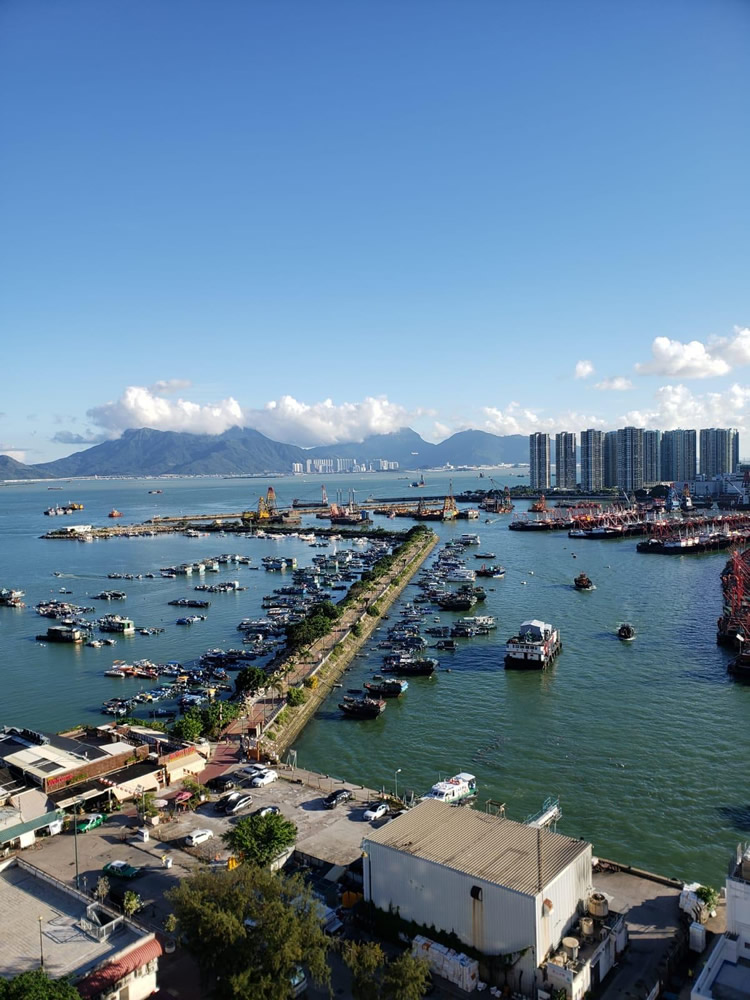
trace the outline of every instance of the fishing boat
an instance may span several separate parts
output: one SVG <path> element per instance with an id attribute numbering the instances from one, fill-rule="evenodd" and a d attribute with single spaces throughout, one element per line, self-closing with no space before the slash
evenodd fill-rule
<path id="1" fill-rule="evenodd" d="M 584 591 L 592 591 L 597 589 L 586 573 L 582 572 L 574 580 L 574 585 L 577 590 Z"/>
<path id="2" fill-rule="evenodd" d="M 109 512 L 108 517 L 111 518 L 118 518 L 123 516 L 123 514 L 119 511 L 114 508 Z"/>
<path id="3" fill-rule="evenodd" d="M 365 682 L 364 687 L 369 695 L 378 698 L 385 698 L 400 697 L 408 688 L 408 681 L 400 679 L 392 678 L 386 679 L 379 675 L 375 675 L 373 682 Z"/>
<path id="4" fill-rule="evenodd" d="M 353 718 L 368 719 L 376 718 L 385 711 L 386 703 L 382 698 L 374 698 L 367 696 L 359 698 L 344 696 L 343 702 L 339 703 L 339 708 L 347 715 Z"/>
<path id="5" fill-rule="evenodd" d="M 487 566 L 483 563 L 481 567 L 476 572 L 476 577 L 495 578 L 502 578 L 505 573 L 505 568 L 492 565 Z"/>
<path id="6" fill-rule="evenodd" d="M 618 627 L 617 636 L 620 640 L 627 642 L 633 641 L 636 636 L 636 630 L 630 623 L 623 623 Z"/>
<path id="7" fill-rule="evenodd" d="M 437 659 L 431 658 L 412 659 L 395 654 L 386 657 L 383 668 L 383 673 L 396 673 L 408 676 L 429 676 L 433 674 L 438 665 Z"/>
<path id="8" fill-rule="evenodd" d="M 455 804 L 475 798 L 477 794 L 477 781 L 475 776 L 466 772 L 461 772 L 448 779 L 439 781 L 433 785 L 429 792 L 422 796 L 423 799 L 431 799 L 443 802 L 447 804 Z"/>

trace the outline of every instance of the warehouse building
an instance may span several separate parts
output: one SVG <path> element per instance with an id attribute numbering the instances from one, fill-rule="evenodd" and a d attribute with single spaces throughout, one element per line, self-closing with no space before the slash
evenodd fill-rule
<path id="1" fill-rule="evenodd" d="M 364 897 L 382 911 L 397 911 L 400 917 L 423 927 L 457 935 L 462 944 L 486 957 L 485 967 L 506 969 L 508 985 L 527 993 L 535 980 L 540 987 L 548 981 L 547 964 L 565 964 L 563 940 L 579 929 L 592 895 L 592 849 L 589 843 L 473 809 L 452 807 L 436 801 L 426 800 L 363 839 Z M 601 977 L 583 969 L 589 959 L 600 962 L 600 950 L 593 947 L 585 957 L 576 953 L 577 971 L 563 983 L 558 975 L 556 983 L 572 997 L 579 995 L 579 985 Z M 618 915 L 607 913 L 606 927 L 595 929 L 601 942 L 613 936 L 609 951 L 621 950 L 625 943 L 624 923 Z"/>

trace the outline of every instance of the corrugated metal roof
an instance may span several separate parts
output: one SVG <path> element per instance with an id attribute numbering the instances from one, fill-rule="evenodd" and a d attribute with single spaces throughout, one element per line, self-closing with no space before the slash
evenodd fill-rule
<path id="1" fill-rule="evenodd" d="M 541 855 L 541 887 L 548 885 L 589 847 L 589 843 L 545 830 L 540 831 L 515 821 L 485 814 L 467 807 L 457 807 L 431 800 L 426 800 L 368 836 L 365 842 L 379 844 L 530 895 L 539 891 L 539 855 Z"/>
<path id="2" fill-rule="evenodd" d="M 33 831 L 40 830 L 54 822 L 63 819 L 64 813 L 58 809 L 17 825 L 0 830 L 0 844 L 6 844 L 20 837 L 24 834 Z"/>

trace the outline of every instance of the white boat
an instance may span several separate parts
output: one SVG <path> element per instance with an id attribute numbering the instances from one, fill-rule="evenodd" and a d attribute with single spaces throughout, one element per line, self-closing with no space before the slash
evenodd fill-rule
<path id="1" fill-rule="evenodd" d="M 460 773 L 448 779 L 439 781 L 432 786 L 431 790 L 421 798 L 426 799 L 432 799 L 449 804 L 456 803 L 476 797 L 477 793 L 477 783 L 475 775 L 465 772 Z"/>
<path id="2" fill-rule="evenodd" d="M 562 647 L 559 631 L 550 624 L 535 619 L 522 622 L 518 635 L 511 637 L 506 643 L 505 667 L 521 669 L 545 669 L 557 656 L 561 651 Z"/>
<path id="3" fill-rule="evenodd" d="M 472 545 L 480 545 L 480 536 L 476 534 L 472 533 L 463 533 L 458 540 L 460 544 L 465 546 Z"/>

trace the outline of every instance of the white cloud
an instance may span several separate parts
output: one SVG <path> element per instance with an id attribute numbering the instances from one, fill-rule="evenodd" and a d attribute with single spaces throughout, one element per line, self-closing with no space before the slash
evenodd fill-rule
<path id="1" fill-rule="evenodd" d="M 195 433 L 218 434 L 235 425 L 244 423 L 243 412 L 238 402 L 231 397 L 213 404 L 198 404 L 184 399 L 168 400 L 152 392 L 150 388 L 141 386 L 128 386 L 118 401 L 102 404 L 87 411 L 87 415 L 94 424 L 106 431 L 109 437 L 116 437 L 126 429 L 146 427 L 161 430 L 182 431 Z"/>
<path id="2" fill-rule="evenodd" d="M 152 393 L 158 395 L 168 395 L 189 388 L 192 384 L 190 380 L 180 379 L 159 380 L 147 388 Z"/>
<path id="3" fill-rule="evenodd" d="M 600 382 L 596 383 L 594 388 L 604 391 L 625 391 L 633 388 L 633 383 L 627 378 L 619 376 L 606 378 Z"/>
<path id="4" fill-rule="evenodd" d="M 545 417 L 533 410 L 522 407 L 518 402 L 510 402 L 504 410 L 494 407 L 484 407 L 482 411 L 486 417 L 482 429 L 498 435 L 517 434 L 528 434 L 539 431 L 550 433 L 565 431 L 576 431 L 582 428 L 603 427 L 606 422 L 599 417 L 568 411 L 554 417 Z"/>
<path id="5" fill-rule="evenodd" d="M 6 455 L 18 462 L 26 464 L 26 451 L 8 446 L 7 446 L 0 442 L 0 455 Z"/>
<path id="6" fill-rule="evenodd" d="M 330 399 L 311 404 L 302 402 L 286 394 L 278 400 L 268 402 L 263 409 L 245 411 L 245 423 L 276 440 L 307 446 L 359 441 L 371 434 L 387 434 L 409 424 L 413 417 L 421 415 L 425 411 L 409 411 L 399 404 L 390 402 L 386 397 L 367 397 L 360 402 L 336 404 Z"/>
<path id="7" fill-rule="evenodd" d="M 594 373 L 594 367 L 591 361 L 587 360 L 580 360 L 576 363 L 575 370 L 575 379 L 585 379 Z"/>
<path id="8" fill-rule="evenodd" d="M 128 386 L 118 400 L 105 403 L 87 411 L 87 416 L 96 429 L 79 434 L 68 431 L 59 431 L 53 440 L 64 443 L 89 444 L 119 436 L 126 429 L 145 427 L 161 430 L 211 434 L 219 434 L 234 426 L 249 426 L 278 441 L 308 446 L 358 441 L 369 435 L 390 433 L 410 423 L 414 417 L 436 415 L 432 410 L 410 410 L 383 397 L 368 397 L 359 402 L 335 404 L 331 399 L 313 403 L 302 402 L 289 395 L 268 402 L 261 408 L 245 410 L 233 396 L 212 404 L 199 404 L 183 398 L 169 399 L 154 391 L 155 387 Z"/>
<path id="9" fill-rule="evenodd" d="M 726 375 L 734 368 L 750 364 L 750 328 L 735 327 L 731 337 L 710 339 L 707 344 L 697 340 L 686 343 L 664 337 L 656 337 L 652 344 L 652 358 L 651 362 L 635 364 L 636 371 L 641 375 L 653 374 L 689 378 L 703 378 Z"/>
<path id="10" fill-rule="evenodd" d="M 633 410 L 623 415 L 621 424 L 662 429 L 720 427 L 736 427 L 746 433 L 750 428 L 750 387 L 734 384 L 722 392 L 695 394 L 683 384 L 660 386 L 655 396 L 655 404 L 651 409 Z"/>

